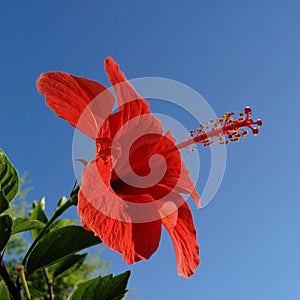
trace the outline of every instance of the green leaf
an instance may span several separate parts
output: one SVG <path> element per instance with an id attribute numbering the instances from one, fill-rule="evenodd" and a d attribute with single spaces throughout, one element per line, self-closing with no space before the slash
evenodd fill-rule
<path id="1" fill-rule="evenodd" d="M 12 164 L 2 149 L 0 149 L 0 190 L 2 190 L 5 197 L 7 201 L 11 201 L 14 198 L 18 191 L 19 181 L 17 172 Z"/>
<path id="2" fill-rule="evenodd" d="M 0 214 L 5 211 L 9 208 L 9 202 L 4 195 L 4 192 L 0 190 Z"/>
<path id="3" fill-rule="evenodd" d="M 45 224 L 47 223 L 48 219 L 44 211 L 45 209 L 45 198 L 43 197 L 37 202 L 33 202 L 33 210 L 29 212 L 30 219 L 33 220 L 37 220 Z M 37 239 L 36 238 L 42 229 L 34 229 L 30 231 L 30 232 L 33 239 Z"/>
<path id="4" fill-rule="evenodd" d="M 61 260 L 54 266 L 53 279 L 65 274 L 65 272 L 70 270 L 71 269 L 73 271 L 77 269 L 81 266 L 85 259 L 87 255 L 87 253 L 83 254 L 73 254 L 66 257 Z"/>
<path id="5" fill-rule="evenodd" d="M 69 300 L 91 300 L 95 299 L 100 300 L 121 300 L 124 296 L 127 291 L 126 288 L 128 280 L 130 275 L 130 271 L 126 272 L 114 277 L 112 274 L 102 277 L 100 276 L 94 279 L 87 281 L 84 283 L 80 284 L 73 294 Z"/>
<path id="6" fill-rule="evenodd" d="M 3 300 L 9 300 L 11 299 L 9 293 L 8 289 L 4 281 L 1 281 L 0 284 L 0 299 Z"/>
<path id="7" fill-rule="evenodd" d="M 97 237 L 95 237 L 93 233 L 86 230 L 79 226 L 66 226 L 68 227 L 63 227 L 48 233 L 39 241 L 29 256 L 25 265 L 26 271 L 30 273 L 40 268 L 45 267 L 54 263 L 58 260 L 68 255 L 97 244 L 101 243 L 101 240 Z"/>
<path id="8" fill-rule="evenodd" d="M 12 221 L 11 217 L 7 215 L 3 215 L 5 216 L 0 216 L 0 252 L 3 250 L 7 243 L 11 235 Z"/>
<path id="9" fill-rule="evenodd" d="M 49 227 L 49 231 L 57 230 L 59 228 L 75 225 L 76 224 L 76 220 L 68 219 L 60 219 L 56 221 Z"/>
<path id="10" fill-rule="evenodd" d="M 17 218 L 13 221 L 12 234 L 14 234 L 34 229 L 40 229 L 44 228 L 45 224 L 37 220 L 31 220 L 27 218 Z"/>

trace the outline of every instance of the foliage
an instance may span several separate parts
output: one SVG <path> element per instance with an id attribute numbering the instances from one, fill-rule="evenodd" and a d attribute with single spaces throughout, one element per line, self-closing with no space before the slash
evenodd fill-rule
<path id="1" fill-rule="evenodd" d="M 0 299 L 42 299 L 74 299 L 122 299 L 126 292 L 126 288 L 130 273 L 126 272 L 116 276 L 109 275 L 100 277 L 99 273 L 108 268 L 108 263 L 99 260 L 100 250 L 95 250 L 93 255 L 88 256 L 87 252 L 82 251 L 100 243 L 100 239 L 76 224 L 76 220 L 64 219 L 57 219 L 70 207 L 77 204 L 78 187 L 72 190 L 69 199 L 61 198 L 53 214 L 49 219 L 45 212 L 46 201 L 45 197 L 32 203 L 31 211 L 24 200 L 31 187 L 22 188 L 26 182 L 26 177 L 19 177 L 14 167 L 4 152 L 0 148 Z M 98 277 L 91 279 L 91 275 Z"/>

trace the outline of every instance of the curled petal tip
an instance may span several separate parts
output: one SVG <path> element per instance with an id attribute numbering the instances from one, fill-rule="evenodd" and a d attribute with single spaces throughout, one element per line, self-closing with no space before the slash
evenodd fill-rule
<path id="1" fill-rule="evenodd" d="M 109 56 L 105 59 L 105 63 L 109 63 L 114 62 L 113 58 Z"/>
<path id="2" fill-rule="evenodd" d="M 196 205 L 196 206 L 198 209 L 201 208 L 200 197 L 197 193 L 195 189 L 194 189 L 192 193 L 191 192 L 191 197 L 192 197 Z"/>

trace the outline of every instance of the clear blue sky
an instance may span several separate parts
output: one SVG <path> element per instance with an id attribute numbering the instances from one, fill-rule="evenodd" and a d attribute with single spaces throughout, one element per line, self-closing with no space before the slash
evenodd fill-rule
<path id="1" fill-rule="evenodd" d="M 103 68 L 103 60 L 110 55 L 120 63 L 128 78 L 151 76 L 167 77 L 184 83 L 201 93 L 220 116 L 229 109 L 238 112 L 246 105 L 252 106 L 255 116 L 264 120 L 260 136 L 247 138 L 242 144 L 229 144 L 226 172 L 222 185 L 212 203 L 202 210 L 196 210 L 190 200 L 198 235 L 202 262 L 194 276 L 187 280 L 177 275 L 173 249 L 169 237 L 164 233 L 160 247 L 150 260 L 128 267 L 118 254 L 106 249 L 102 259 L 111 260 L 111 272 L 119 273 L 128 269 L 133 270 L 129 286 L 137 291 L 129 299 L 203 299 L 207 300 L 300 299 L 300 255 L 299 226 L 300 201 L 295 182 L 299 179 L 299 147 L 300 45 L 300 2 L 295 0 L 279 1 L 213 1 L 196 1 L 132 1 L 34 1 L 0 1 L 0 70 L 1 74 L 0 147 L 4 149 L 21 173 L 27 170 L 34 189 L 29 196 L 30 200 L 47 196 L 49 213 L 61 195 L 69 193 L 74 181 L 71 151 L 72 147 L 73 128 L 55 116 L 44 103 L 44 97 L 36 92 L 35 81 L 41 72 L 61 70 L 108 84 Z"/>

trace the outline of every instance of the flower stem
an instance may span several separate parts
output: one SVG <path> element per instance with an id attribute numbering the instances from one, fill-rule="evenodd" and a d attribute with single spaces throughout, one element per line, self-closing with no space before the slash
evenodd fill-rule
<path id="1" fill-rule="evenodd" d="M 24 266 L 22 265 L 18 267 L 17 268 L 17 269 L 22 285 L 26 296 L 28 300 L 31 300 L 31 296 L 28 288 L 27 282 L 25 276 L 24 270 Z"/>

